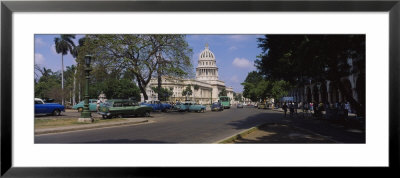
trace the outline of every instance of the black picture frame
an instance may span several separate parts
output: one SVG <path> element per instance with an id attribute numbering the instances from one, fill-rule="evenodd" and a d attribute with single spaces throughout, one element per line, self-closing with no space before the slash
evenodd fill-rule
<path id="1" fill-rule="evenodd" d="M 377 168 L 384 171 L 399 169 L 399 118 L 400 105 L 396 103 L 400 100 L 399 78 L 400 64 L 400 23 L 400 0 L 384 1 L 298 1 L 274 1 L 262 0 L 260 1 L 1 1 L 1 114 L 1 176 L 10 177 L 125 177 L 162 176 L 170 174 L 177 175 L 182 171 L 175 168 L 140 168 L 120 167 L 114 168 L 110 167 L 106 168 L 87 167 L 49 168 L 29 168 L 13 167 L 12 162 L 12 84 L 12 25 L 13 12 L 117 12 L 138 11 L 183 12 L 187 11 L 212 12 L 220 11 L 231 12 L 239 11 L 244 12 L 262 12 L 266 11 L 279 12 L 389 12 L 389 18 L 389 107 L 389 168 Z M 210 172 L 204 171 L 197 168 L 185 168 L 188 174 L 211 174 Z M 250 169 L 252 173 L 260 173 L 265 172 L 265 168 L 261 169 L 260 168 Z M 341 175 L 339 172 L 331 171 L 330 175 Z M 290 173 L 290 171 L 280 171 L 284 175 Z M 219 169 L 217 171 L 232 171 L 234 170 Z M 363 169 L 366 170 L 377 170 L 375 169 Z"/>

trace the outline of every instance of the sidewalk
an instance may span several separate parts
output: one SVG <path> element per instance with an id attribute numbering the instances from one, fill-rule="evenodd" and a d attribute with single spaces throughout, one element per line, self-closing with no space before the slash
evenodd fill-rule
<path id="1" fill-rule="evenodd" d="M 357 119 L 353 116 L 349 116 L 349 119 L 344 120 L 320 118 L 311 117 L 310 112 L 308 117 L 290 117 L 289 113 L 285 118 L 282 114 L 282 120 L 272 123 L 264 123 L 241 132 L 228 138 L 218 142 L 219 143 L 365 143 L 365 122 Z M 283 112 L 283 109 L 268 109 L 266 110 L 277 112 Z M 299 110 L 298 115 L 303 115 L 303 112 Z"/>
<path id="2" fill-rule="evenodd" d="M 125 121 L 112 122 L 96 123 L 89 123 L 80 125 L 68 126 L 59 127 L 49 128 L 39 129 L 35 129 L 35 135 L 46 134 L 53 133 L 66 132 L 71 131 L 84 130 L 98 128 L 102 128 L 118 126 L 127 125 L 132 125 L 136 124 L 149 122 L 149 120 L 144 118 L 124 118 L 127 120 Z"/>

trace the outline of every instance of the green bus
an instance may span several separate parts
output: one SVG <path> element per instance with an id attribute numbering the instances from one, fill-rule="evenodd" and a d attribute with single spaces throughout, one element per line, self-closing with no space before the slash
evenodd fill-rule
<path id="1" fill-rule="evenodd" d="M 226 108 L 229 109 L 231 105 L 230 102 L 230 98 L 227 96 L 220 96 L 219 99 L 221 103 L 225 110 Z"/>

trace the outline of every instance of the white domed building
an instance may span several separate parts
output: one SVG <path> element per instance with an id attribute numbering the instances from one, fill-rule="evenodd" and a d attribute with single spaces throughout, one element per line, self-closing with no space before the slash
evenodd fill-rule
<path id="1" fill-rule="evenodd" d="M 168 77 L 162 77 L 162 87 L 173 91 L 173 95 L 170 97 L 170 101 L 174 102 L 179 101 L 185 101 L 186 97 L 182 95 L 183 90 L 190 85 L 193 92 L 194 93 L 187 98 L 200 104 L 210 104 L 211 102 L 215 102 L 219 100 L 218 94 L 224 89 L 225 89 L 229 98 L 233 101 L 233 87 L 226 87 L 223 81 L 219 80 L 218 73 L 218 69 L 215 55 L 209 48 L 207 43 L 205 48 L 200 54 L 198 59 L 198 63 L 196 69 L 196 79 L 183 79 Z M 157 94 L 150 88 L 157 87 L 157 79 L 153 78 L 150 82 L 146 89 L 146 92 L 149 97 L 149 100 L 158 100 Z M 142 99 L 143 102 L 143 96 Z"/>

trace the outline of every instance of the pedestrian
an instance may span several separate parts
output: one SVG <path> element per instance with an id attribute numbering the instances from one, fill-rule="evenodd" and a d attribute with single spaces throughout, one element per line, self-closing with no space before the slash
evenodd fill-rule
<path id="1" fill-rule="evenodd" d="M 289 106 L 290 113 L 290 117 L 293 117 L 294 111 L 294 107 L 293 103 L 290 103 Z"/>
<path id="2" fill-rule="evenodd" d="M 294 104 L 294 112 L 296 115 L 297 117 L 298 104 L 296 101 Z"/>
<path id="3" fill-rule="evenodd" d="M 99 112 L 100 104 L 102 102 L 101 99 L 99 99 L 97 100 L 96 111 Z"/>
<path id="4" fill-rule="evenodd" d="M 283 106 L 282 107 L 282 108 L 284 111 L 284 117 L 286 117 L 287 111 L 287 107 L 288 107 L 285 102 Z"/>
<path id="5" fill-rule="evenodd" d="M 314 105 L 311 101 L 310 104 L 310 109 L 309 107 L 310 113 L 312 113 L 314 109 Z"/>
<path id="6" fill-rule="evenodd" d="M 345 107 L 349 114 L 350 113 L 351 113 L 350 105 L 348 101 L 345 105 Z"/>

